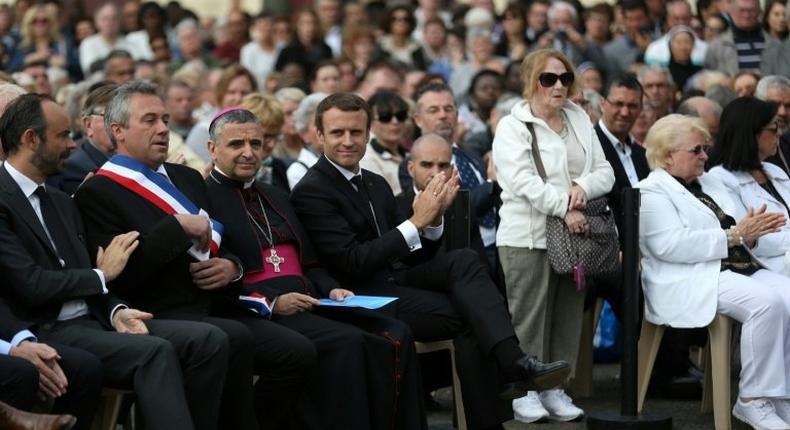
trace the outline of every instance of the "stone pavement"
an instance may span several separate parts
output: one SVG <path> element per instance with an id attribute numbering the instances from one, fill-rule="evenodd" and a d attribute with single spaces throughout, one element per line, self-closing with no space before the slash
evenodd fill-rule
<path id="1" fill-rule="evenodd" d="M 645 412 L 663 413 L 673 416 L 673 430 L 714 430 L 712 414 L 701 414 L 700 409 L 700 401 L 672 400 L 648 397 L 645 403 Z M 592 398 L 575 400 L 576 404 L 587 412 L 598 411 L 620 411 L 620 397 L 619 364 L 596 364 L 594 368 L 594 392 Z M 553 422 L 528 424 L 512 421 L 505 424 L 506 430 L 586 430 L 586 425 L 583 421 L 570 423 L 561 423 Z M 449 409 L 430 413 L 428 418 L 430 430 L 452 430 L 452 419 Z M 732 430 L 747 430 L 750 428 L 733 418 Z M 732 383 L 733 399 L 737 390 L 737 379 L 733 379 Z M 439 401 L 444 404 L 440 396 Z"/>

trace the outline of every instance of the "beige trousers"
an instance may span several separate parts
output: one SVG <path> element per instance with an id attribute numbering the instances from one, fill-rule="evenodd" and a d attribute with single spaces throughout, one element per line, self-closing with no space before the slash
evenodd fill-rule
<path id="1" fill-rule="evenodd" d="M 499 246 L 498 251 L 505 278 L 508 302 L 514 328 L 523 350 L 528 354 L 537 356 L 542 361 L 566 360 L 572 369 L 570 377 L 574 377 L 580 341 L 585 293 L 577 291 L 571 275 L 557 275 L 550 267 L 546 250 Z"/>

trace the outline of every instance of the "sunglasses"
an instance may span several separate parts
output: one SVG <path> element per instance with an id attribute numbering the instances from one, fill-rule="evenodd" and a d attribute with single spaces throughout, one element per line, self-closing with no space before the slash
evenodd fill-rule
<path id="1" fill-rule="evenodd" d="M 554 73 L 544 72 L 539 75 L 538 79 L 540 83 L 543 87 L 549 88 L 554 86 L 558 79 L 562 85 L 562 86 L 567 87 L 571 85 L 574 81 L 574 74 L 571 72 L 566 72 L 558 75 Z"/>
<path id="2" fill-rule="evenodd" d="M 687 149 L 686 151 L 697 156 L 701 155 L 703 153 L 707 154 L 710 150 L 711 149 L 711 145 L 707 144 L 702 144 L 704 145 L 697 145 L 690 149 Z"/>
<path id="3" fill-rule="evenodd" d="M 381 112 L 377 114 L 377 121 L 384 123 L 390 123 L 394 116 L 397 120 L 402 123 L 408 119 L 408 111 L 400 111 L 395 113 L 387 112 Z"/>

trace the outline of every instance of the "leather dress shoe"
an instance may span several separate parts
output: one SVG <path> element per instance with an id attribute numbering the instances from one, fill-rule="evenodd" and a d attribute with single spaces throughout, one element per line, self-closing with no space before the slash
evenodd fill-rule
<path id="1" fill-rule="evenodd" d="M 557 361 L 549 363 L 543 363 L 533 356 L 523 356 L 516 361 L 515 366 L 518 376 L 518 380 L 509 382 L 505 384 L 505 388 L 499 394 L 501 399 L 511 400 L 526 396 L 529 391 L 542 391 L 560 386 L 566 379 L 570 372 L 569 364 L 565 361 Z"/>
<path id="2" fill-rule="evenodd" d="M 37 414 L 21 411 L 0 401 L 0 428 L 8 430 L 70 430 L 76 423 L 76 418 L 70 415 L 59 415 Z"/>

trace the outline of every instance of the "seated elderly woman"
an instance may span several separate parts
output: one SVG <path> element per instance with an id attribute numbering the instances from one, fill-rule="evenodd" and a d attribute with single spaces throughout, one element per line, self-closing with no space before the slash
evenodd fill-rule
<path id="1" fill-rule="evenodd" d="M 642 194 L 640 214 L 640 247 L 642 255 L 642 280 L 645 297 L 645 319 L 651 323 L 683 328 L 704 327 L 719 313 L 741 322 L 741 370 L 738 399 L 733 409 L 734 416 L 758 429 L 789 429 L 790 425 L 790 338 L 788 323 L 788 304 L 790 300 L 790 279 L 765 269 L 752 258 L 748 248 L 753 248 L 761 237 L 776 231 L 786 223 L 783 214 L 766 211 L 765 206 L 749 211 L 738 221 L 728 215 L 733 205 L 728 199 L 713 200 L 710 196 L 718 185 L 713 181 L 702 181 L 710 135 L 700 119 L 672 113 L 656 122 L 646 136 L 647 158 L 653 172 L 638 184 Z"/>
<path id="2" fill-rule="evenodd" d="M 728 104 L 722 114 L 719 134 L 707 164 L 711 167 L 705 177 L 721 184 L 731 200 L 736 203 L 735 210 L 731 215 L 738 217 L 744 216 L 750 207 L 758 207 L 765 204 L 771 212 L 781 213 L 788 217 L 790 198 L 790 179 L 786 173 L 776 165 L 765 162 L 765 159 L 775 154 L 778 146 L 778 139 L 782 132 L 777 114 L 778 105 L 751 97 L 741 97 Z M 752 252 L 769 269 L 786 275 L 790 274 L 790 265 L 786 261 L 786 255 L 790 249 L 790 226 L 786 226 L 781 231 L 769 234 L 759 240 Z M 715 199 L 719 199 L 719 195 L 711 195 Z"/>

